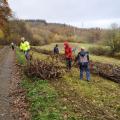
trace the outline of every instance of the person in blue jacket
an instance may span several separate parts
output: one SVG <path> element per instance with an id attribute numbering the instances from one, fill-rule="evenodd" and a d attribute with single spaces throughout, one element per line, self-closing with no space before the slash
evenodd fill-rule
<path id="1" fill-rule="evenodd" d="M 89 54 L 86 50 L 85 52 L 85 48 L 83 47 L 81 47 L 81 50 L 78 54 L 75 60 L 76 63 L 77 61 L 80 69 L 80 78 L 82 81 L 83 78 L 83 74 L 85 70 L 86 74 L 87 81 L 90 81 L 90 75 L 89 62 Z"/>

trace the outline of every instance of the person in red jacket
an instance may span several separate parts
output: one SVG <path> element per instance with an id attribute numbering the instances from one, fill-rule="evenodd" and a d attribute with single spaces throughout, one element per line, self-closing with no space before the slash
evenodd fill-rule
<path id="1" fill-rule="evenodd" d="M 69 70 L 71 70 L 72 64 L 72 49 L 69 44 L 68 42 L 64 42 L 65 55 L 67 68 Z"/>

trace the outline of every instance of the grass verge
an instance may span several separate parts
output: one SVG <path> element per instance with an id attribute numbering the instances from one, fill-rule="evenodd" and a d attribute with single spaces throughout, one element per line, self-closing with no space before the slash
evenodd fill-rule
<path id="1" fill-rule="evenodd" d="M 116 120 L 120 118 L 120 103 L 119 105 L 120 94 L 119 85 L 115 83 L 102 78 L 98 76 L 92 76 L 90 84 L 85 81 L 79 81 L 79 72 L 77 69 L 73 69 L 71 73 L 67 73 L 61 80 L 49 82 L 50 81 L 44 81 L 37 78 L 33 78 L 29 79 L 26 76 L 20 85 L 27 90 L 27 98 L 30 104 L 29 110 L 30 110 L 32 118 L 32 120 L 108 120 L 108 119 L 112 120 Z M 41 59 L 46 59 L 46 55 L 42 54 L 38 54 L 36 53 L 33 55 L 37 58 Z M 24 64 L 23 54 L 22 56 L 18 50 L 18 58 L 20 62 Z"/>
<path id="2" fill-rule="evenodd" d="M 79 70 L 75 68 L 73 68 L 71 72 L 72 73 L 67 73 L 63 78 L 63 79 L 57 82 L 56 83 L 56 84 L 52 82 L 51 85 L 53 85 L 55 88 L 57 92 L 58 90 L 59 96 L 62 96 L 64 93 L 65 91 L 66 97 L 67 95 L 69 100 L 72 97 L 69 94 L 71 93 L 72 96 L 72 93 L 76 92 L 78 96 L 74 97 L 71 101 L 73 101 L 77 98 L 79 102 L 80 95 L 84 100 L 90 101 L 88 102 L 90 103 L 86 105 L 92 104 L 93 108 L 95 109 L 97 105 L 97 108 L 102 111 L 106 111 L 109 113 L 106 115 L 113 119 L 116 118 L 120 118 L 120 110 L 119 112 L 120 105 L 119 101 L 120 97 L 120 88 L 119 84 L 113 82 L 96 75 L 91 75 L 91 82 L 89 83 L 85 81 L 84 80 L 82 81 L 79 80 Z M 43 54 L 36 54 L 40 60 L 41 59 L 40 56 L 41 56 L 45 58 L 47 57 Z M 91 116 L 88 116 L 86 117 L 90 119 L 92 117 L 92 113 Z M 64 86 L 61 82 L 63 82 L 67 85 Z M 67 105 L 68 106 L 72 103 L 69 102 L 69 104 L 66 103 Z M 68 89 L 69 87 L 70 89 L 69 91 Z M 97 116 L 96 114 L 96 118 L 97 120 Z M 66 88 L 67 86 L 67 89 L 64 89 Z M 72 108 L 74 108 L 73 105 Z M 59 98 L 60 99 L 63 97 Z M 58 85 L 59 83 L 59 87 Z M 62 86 L 60 85 L 62 84 Z M 66 107 L 68 108 L 70 107 Z M 64 101 L 63 102 L 64 104 Z M 84 111 L 84 108 L 83 109 Z M 90 110 L 91 112 L 91 109 Z"/>
<path id="3" fill-rule="evenodd" d="M 21 65 L 25 65 L 26 63 L 26 61 L 25 56 L 23 52 L 20 52 L 17 48 L 16 53 L 17 62 Z"/>
<path id="4" fill-rule="evenodd" d="M 39 80 L 40 79 L 36 80 L 36 78 L 34 82 L 30 82 L 29 80 L 25 80 L 22 82 L 22 86 L 27 90 L 27 98 L 30 103 L 30 111 L 32 115 L 32 120 L 62 120 L 59 109 L 56 109 L 59 107 L 59 103 L 57 103 L 57 97 L 58 97 L 57 93 L 52 86 L 51 87 L 47 81 Z"/>

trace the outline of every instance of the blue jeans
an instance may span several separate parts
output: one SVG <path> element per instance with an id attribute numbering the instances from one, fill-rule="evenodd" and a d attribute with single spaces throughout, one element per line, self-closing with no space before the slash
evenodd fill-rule
<path id="1" fill-rule="evenodd" d="M 29 54 L 29 50 L 25 51 L 25 56 L 28 61 L 30 58 Z"/>
<path id="2" fill-rule="evenodd" d="M 83 74 L 85 70 L 86 73 L 86 77 L 89 82 L 90 80 L 90 74 L 89 63 L 87 62 L 85 63 L 80 63 L 80 78 L 82 81 L 83 78 Z"/>

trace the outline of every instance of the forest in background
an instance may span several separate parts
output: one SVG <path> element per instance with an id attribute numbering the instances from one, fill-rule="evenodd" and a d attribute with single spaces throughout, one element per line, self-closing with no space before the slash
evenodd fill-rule
<path id="1" fill-rule="evenodd" d="M 92 43 L 105 45 L 110 47 L 110 55 L 112 54 L 119 53 L 120 51 L 120 27 L 115 23 L 113 23 L 109 29 L 91 28 L 79 28 L 69 25 L 65 24 L 53 23 L 48 23 L 47 21 L 38 19 L 36 20 L 25 20 L 17 19 L 12 15 L 12 11 L 9 6 L 7 0 L 1 0 L 0 3 L 0 44 L 2 44 L 6 45 L 12 43 L 10 42 L 15 42 L 18 46 L 22 37 L 24 36 L 29 42 L 30 40 L 31 45 L 35 46 L 39 46 L 57 42 L 62 42 L 66 41 L 78 43 Z M 103 50 L 103 54 L 106 49 L 104 50 L 101 48 L 94 48 L 90 51 L 98 51 Z"/>

